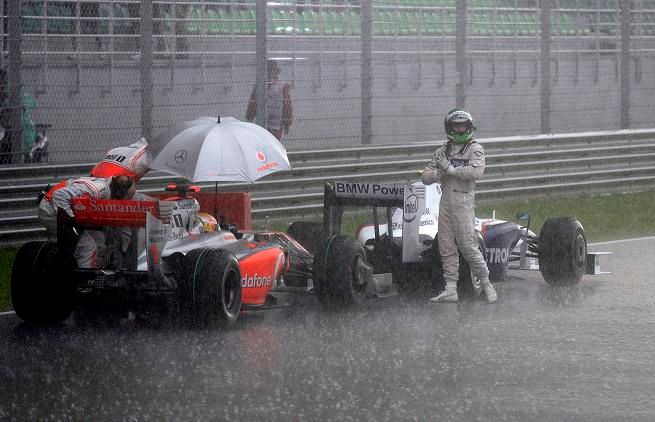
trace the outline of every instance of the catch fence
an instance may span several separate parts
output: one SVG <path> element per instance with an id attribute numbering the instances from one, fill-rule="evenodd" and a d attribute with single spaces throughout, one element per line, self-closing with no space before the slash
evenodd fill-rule
<path id="1" fill-rule="evenodd" d="M 275 110 L 281 99 L 267 97 L 267 62 L 277 62 L 280 82 L 289 86 L 293 120 L 282 140 L 289 150 L 409 143 L 443 138 L 443 115 L 455 105 L 467 107 L 474 114 L 480 137 L 652 127 L 655 84 L 655 0 L 620 1 L 616 0 L 414 0 L 281 2 L 251 1 L 82 1 L 46 0 L 2 3 L 2 68 L 7 71 L 0 122 L 6 129 L 1 162 L 21 163 L 35 136 L 28 120 L 48 125 L 49 162 L 80 162 L 100 159 L 105 150 L 143 137 L 152 138 L 174 123 L 203 115 L 245 118 L 251 97 L 257 99 L 254 121 L 267 126 L 266 105 Z"/>

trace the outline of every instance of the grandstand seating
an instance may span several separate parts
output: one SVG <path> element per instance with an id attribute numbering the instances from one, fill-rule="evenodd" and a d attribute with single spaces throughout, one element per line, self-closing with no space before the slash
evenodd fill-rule
<path id="1" fill-rule="evenodd" d="M 374 4 L 373 34 L 377 36 L 433 36 L 454 35 L 456 0 L 376 0 Z M 335 36 L 356 35 L 360 33 L 360 19 L 359 8 L 345 3 L 327 2 L 298 4 L 288 1 L 282 1 L 269 6 L 269 34 L 274 35 L 318 35 Z M 477 37 L 502 36 L 537 36 L 541 28 L 538 9 L 516 8 L 517 0 L 468 0 L 469 34 Z M 238 4 L 216 1 L 192 5 L 188 17 L 177 22 L 186 34 L 235 35 L 252 35 L 256 33 L 255 0 L 247 0 Z M 558 2 L 559 8 L 553 9 L 551 26 L 553 36 L 572 36 L 599 32 L 616 34 L 619 28 L 617 2 L 612 0 L 570 0 Z M 73 2 L 50 2 L 44 14 L 44 1 L 23 1 L 22 6 L 24 33 L 31 34 L 43 33 L 45 27 L 48 34 L 68 34 L 75 33 L 76 8 Z M 108 19 L 113 19 L 113 34 L 135 33 L 139 23 L 129 19 L 127 4 L 118 2 L 101 3 L 100 16 L 104 18 L 97 27 L 100 33 L 108 34 Z M 655 35 L 655 12 L 646 10 L 640 15 L 641 35 Z M 170 11 L 161 11 L 159 18 L 163 24 L 156 27 L 161 31 L 171 30 L 172 18 Z"/>

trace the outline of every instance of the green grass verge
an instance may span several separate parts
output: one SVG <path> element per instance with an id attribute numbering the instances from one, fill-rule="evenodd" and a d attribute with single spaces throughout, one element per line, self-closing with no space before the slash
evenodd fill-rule
<path id="1" fill-rule="evenodd" d="M 11 271 L 16 251 L 15 249 L 0 249 L 0 311 L 10 309 L 10 281 Z"/>
<path id="2" fill-rule="evenodd" d="M 655 192 L 645 192 L 633 194 L 621 194 L 587 197 L 555 198 L 534 199 L 496 203 L 489 202 L 479 205 L 476 210 L 476 215 L 482 218 L 491 216 L 494 210 L 498 219 L 516 221 L 516 213 L 527 212 L 531 214 L 531 229 L 538 234 L 542 224 L 548 217 L 563 216 L 572 216 L 577 218 L 584 226 L 588 242 L 594 242 L 655 235 L 655 219 L 652 214 L 655 207 Z M 11 271 L 16 249 L 0 249 L 0 311 L 11 309 L 9 288 Z M 353 233 L 358 225 L 370 218 L 368 214 L 357 213 L 344 219 L 343 233 Z M 284 231 L 291 222 L 270 224 L 270 229 Z M 315 221 L 321 221 L 318 216 Z"/>
<path id="3" fill-rule="evenodd" d="M 475 212 L 478 217 L 492 216 L 492 211 L 496 210 L 496 218 L 506 220 L 516 221 L 516 214 L 520 212 L 528 212 L 531 217 L 531 230 L 538 234 L 542 225 L 547 218 L 559 216 L 571 216 L 577 218 L 584 227 L 588 242 L 599 242 L 603 241 L 655 235 L 655 220 L 651 212 L 655 207 L 655 192 L 644 192 L 632 194 L 618 194 L 587 197 L 553 198 L 536 199 L 480 205 Z"/>
<path id="4" fill-rule="evenodd" d="M 598 242 L 626 238 L 655 235 L 655 219 L 652 215 L 652 211 L 655 207 L 655 192 L 644 192 L 632 194 L 619 194 L 585 197 L 555 198 L 542 198 L 511 201 L 504 201 L 496 203 L 488 201 L 477 206 L 475 215 L 480 218 L 492 217 L 494 211 L 497 219 L 512 221 L 525 225 L 526 221 L 520 221 L 515 217 L 519 213 L 527 212 L 531 215 L 530 227 L 532 231 L 538 234 L 545 220 L 550 217 L 564 216 L 577 218 L 583 225 L 588 242 Z M 341 233 L 348 234 L 354 233 L 358 225 L 371 219 L 370 211 L 365 212 L 354 212 L 344 216 Z M 285 231 L 289 223 L 274 223 L 269 227 L 275 230 Z M 313 221 L 321 221 L 319 216 Z"/>

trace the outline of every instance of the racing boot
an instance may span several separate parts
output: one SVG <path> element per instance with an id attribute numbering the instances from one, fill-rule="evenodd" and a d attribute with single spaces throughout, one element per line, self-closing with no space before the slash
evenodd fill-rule
<path id="1" fill-rule="evenodd" d="M 492 303 L 496 302 L 497 298 L 497 293 L 495 288 L 488 279 L 483 281 L 482 282 L 481 284 L 487 298 L 487 303 Z"/>
<path id="2" fill-rule="evenodd" d="M 443 302 L 447 302 L 454 303 L 458 302 L 457 288 L 455 283 L 447 282 L 446 285 L 445 290 L 435 297 L 429 298 L 430 302 L 440 303 Z"/>

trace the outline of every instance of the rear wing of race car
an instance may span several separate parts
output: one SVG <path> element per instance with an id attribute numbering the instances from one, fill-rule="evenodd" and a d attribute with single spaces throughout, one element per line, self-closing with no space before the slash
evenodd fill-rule
<path id="1" fill-rule="evenodd" d="M 403 208 L 403 223 L 402 262 L 418 262 L 421 248 L 419 246 L 419 227 L 421 214 L 425 208 L 425 187 L 421 182 L 409 185 L 403 184 L 385 184 L 370 182 L 356 182 L 334 181 L 325 184 L 324 193 L 324 226 L 326 235 L 330 236 L 340 234 L 344 206 L 370 206 L 374 208 L 373 212 L 375 239 L 380 240 L 380 225 L 375 207 L 386 208 L 386 222 L 392 222 L 393 208 Z"/>
<path id="2" fill-rule="evenodd" d="M 74 210 L 76 223 L 84 227 L 146 227 L 146 247 L 149 273 L 153 273 L 159 269 L 161 255 L 171 231 L 171 226 L 160 221 L 157 201 L 115 200 L 111 199 L 96 199 L 88 197 L 75 197 L 72 201 L 72 206 Z"/>
<path id="3" fill-rule="evenodd" d="M 353 182 L 336 181 L 326 183 L 324 187 L 324 227 L 328 236 L 340 234 L 343 212 L 345 206 L 368 206 L 384 208 L 403 207 L 404 193 L 405 186 L 402 184 L 384 184 L 364 182 Z M 389 217 L 388 221 L 392 221 Z"/>
<path id="4" fill-rule="evenodd" d="M 86 196 L 73 198 L 72 202 L 72 206 L 74 210 L 76 223 L 88 227 L 146 227 L 146 215 L 149 211 L 153 216 L 159 217 L 157 201 L 142 201 L 107 199 L 96 199 Z"/>

